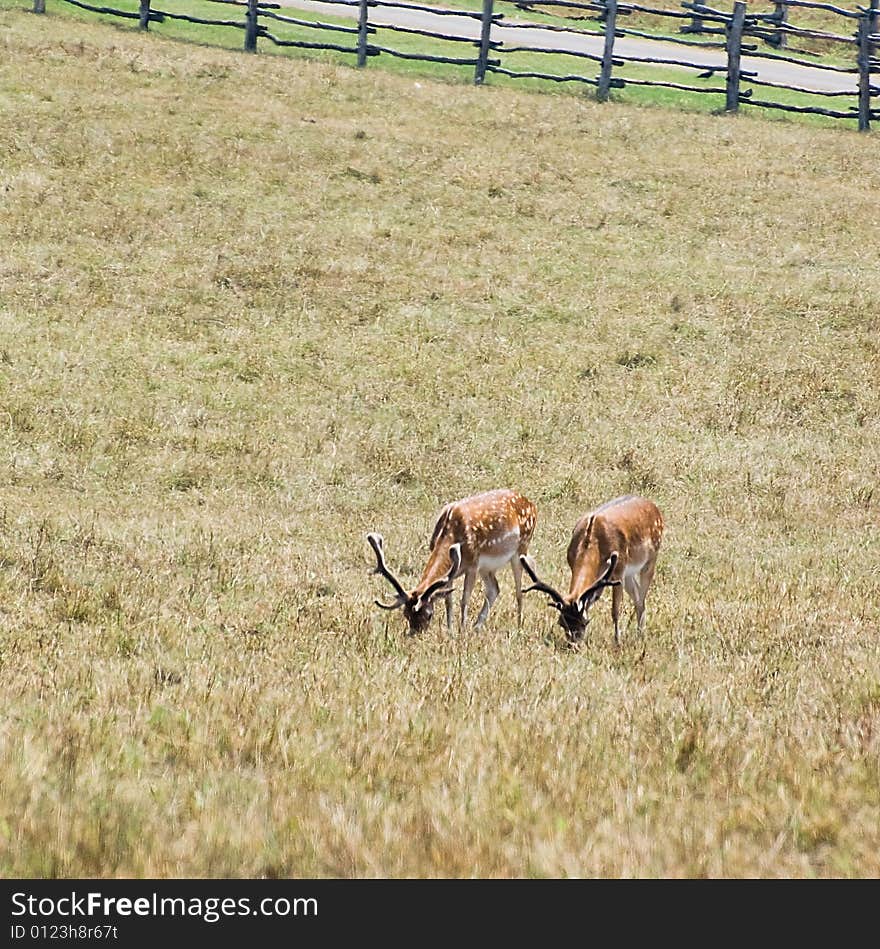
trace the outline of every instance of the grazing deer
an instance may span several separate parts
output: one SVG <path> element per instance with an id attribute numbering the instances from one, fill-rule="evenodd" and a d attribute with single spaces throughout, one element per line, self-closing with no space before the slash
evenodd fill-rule
<path id="1" fill-rule="evenodd" d="M 385 577 L 396 591 L 396 598 L 390 603 L 375 602 L 380 608 L 392 610 L 402 607 L 411 633 L 422 632 L 433 618 L 434 600 L 440 596 L 445 597 L 447 628 L 451 630 L 453 617 L 452 584 L 457 577 L 464 574 L 460 616 L 462 629 L 466 628 L 469 601 L 478 574 L 483 581 L 485 599 L 474 628 L 482 627 L 499 592 L 499 586 L 495 573 L 509 562 L 513 572 L 516 592 L 518 623 L 522 622 L 522 569 L 519 558 L 526 554 L 535 527 L 537 512 L 534 504 L 521 494 L 500 488 L 447 504 L 440 513 L 429 544 L 430 556 L 418 585 L 409 593 L 390 571 L 385 562 L 383 540 L 380 534 L 370 533 L 367 538 L 377 558 L 375 573 Z"/>
<path id="2" fill-rule="evenodd" d="M 571 643 L 581 640 L 589 622 L 588 610 L 600 597 L 605 587 L 612 587 L 612 615 L 616 645 L 619 641 L 619 618 L 622 596 L 621 583 L 633 602 L 637 617 L 639 634 L 643 636 L 645 619 L 645 599 L 653 577 L 664 525 L 662 514 L 654 503 L 645 498 L 629 495 L 605 503 L 579 520 L 574 529 L 567 554 L 571 575 L 569 593 L 565 596 L 539 580 L 533 566 L 525 556 L 520 557 L 522 565 L 534 583 L 523 592 L 536 590 L 550 596 L 549 605 L 559 611 L 559 623 Z"/>

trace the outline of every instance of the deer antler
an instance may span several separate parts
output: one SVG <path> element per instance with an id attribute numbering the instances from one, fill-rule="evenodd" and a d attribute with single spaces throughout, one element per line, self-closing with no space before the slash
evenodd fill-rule
<path id="1" fill-rule="evenodd" d="M 408 594 L 396 577 L 391 573 L 386 564 L 384 554 L 383 539 L 381 535 L 374 533 L 368 533 L 367 539 L 373 549 L 377 559 L 377 565 L 373 573 L 385 577 L 397 592 L 397 598 L 389 605 L 376 600 L 376 605 L 384 609 L 391 610 L 397 609 L 405 603 L 408 598 Z"/>
<path id="2" fill-rule="evenodd" d="M 451 561 L 451 566 L 445 577 L 433 583 L 422 593 L 414 607 L 416 612 L 425 604 L 438 595 L 451 592 L 451 584 L 459 570 L 461 563 L 461 543 L 456 543 L 449 548 L 449 554 Z"/>
<path id="3" fill-rule="evenodd" d="M 523 590 L 523 593 L 534 591 L 542 592 L 548 595 L 552 600 L 547 604 L 560 611 L 564 604 L 564 599 L 555 589 L 541 581 L 538 577 L 527 557 L 521 554 L 520 561 L 525 571 L 533 582 L 532 585 Z"/>
<path id="4" fill-rule="evenodd" d="M 613 552 L 608 559 L 605 570 L 593 585 L 586 590 L 579 599 L 578 604 L 579 609 L 582 613 L 585 608 L 597 599 L 605 587 L 620 585 L 621 580 L 609 580 L 607 579 L 613 571 L 617 563 L 619 554 L 617 552 Z"/>

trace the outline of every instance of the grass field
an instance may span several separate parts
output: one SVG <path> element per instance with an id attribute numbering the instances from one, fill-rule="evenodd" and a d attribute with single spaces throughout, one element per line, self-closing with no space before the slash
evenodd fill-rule
<path id="1" fill-rule="evenodd" d="M 785 122 L 691 114 L 565 95 L 544 95 L 204 47 L 54 15 L 38 18 L 0 0 L 0 692 L 0 876 L 423 876 L 872 877 L 880 874 L 880 328 L 876 289 L 879 173 L 874 136 Z M 392 568 L 414 580 L 441 503 L 496 485 L 522 489 L 540 509 L 532 552 L 549 582 L 564 584 L 564 549 L 576 518 L 598 502 L 632 490 L 655 499 L 668 522 L 642 645 L 631 629 L 614 650 L 608 596 L 597 605 L 587 644 L 567 649 L 540 597 L 530 596 L 518 631 L 510 576 L 481 634 L 404 636 L 401 617 L 379 613 L 366 531 L 382 531 Z"/>

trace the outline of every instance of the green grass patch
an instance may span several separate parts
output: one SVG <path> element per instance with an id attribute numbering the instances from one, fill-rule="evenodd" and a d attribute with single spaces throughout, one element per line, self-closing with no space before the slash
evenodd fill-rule
<path id="1" fill-rule="evenodd" d="M 613 100 L 687 111 L 712 112 L 724 110 L 725 97 L 658 87 L 630 86 L 612 93 Z M 501 66 L 517 72 L 598 78 L 599 64 L 581 57 L 526 52 L 501 55 Z M 371 43 L 409 54 L 472 58 L 477 54 L 473 43 L 444 41 L 379 28 L 370 38 Z M 151 23 L 150 32 L 172 39 L 233 49 L 243 47 L 243 28 L 207 26 L 169 18 L 162 23 Z M 368 66 L 406 75 L 427 77 L 446 82 L 472 82 L 474 67 L 415 61 L 386 54 L 368 59 Z M 680 83 L 714 89 L 725 81 L 722 73 L 708 79 L 699 78 L 695 69 L 631 64 L 614 72 L 616 78 Z M 356 48 L 356 36 L 263 19 L 263 24 L 281 41 L 336 44 Z M 594 96 L 594 86 L 574 80 L 560 83 L 534 78 L 513 78 L 489 71 L 486 82 L 503 86 L 515 85 L 544 94 Z M 856 103 L 856 95 L 836 99 L 754 86 L 754 97 L 793 106 L 815 106 L 844 110 Z M 202 18 L 229 19 L 244 23 L 244 8 L 195 0 L 175 0 L 155 8 Z M 311 50 L 281 46 L 264 37 L 259 40 L 260 54 L 300 57 L 344 65 L 355 65 L 355 54 L 328 50 Z M 802 122 L 815 126 L 857 128 L 857 121 L 806 114 L 798 114 L 741 105 L 742 112 L 762 119 Z M 288 8 L 276 12 L 303 20 L 352 28 L 357 20 Z M 528 13 L 512 8 L 509 16 L 533 21 L 582 27 L 585 21 Z M 93 20 L 99 16 L 58 0 L 49 0 L 48 11 Z M 120 0 L 118 9 L 135 13 L 139 5 L 133 0 Z M 681 58 L 700 58 L 699 50 L 680 47 Z M 135 28 L 130 20 L 116 20 L 116 25 L 123 30 Z M 591 20 L 585 25 L 600 29 L 601 23 Z M 743 81 L 743 91 L 751 88 L 747 81 Z M 473 8 L 462 0 L 462 8 Z"/>

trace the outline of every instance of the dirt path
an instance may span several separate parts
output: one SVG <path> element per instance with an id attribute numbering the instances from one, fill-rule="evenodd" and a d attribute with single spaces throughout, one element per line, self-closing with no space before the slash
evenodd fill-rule
<path id="1" fill-rule="evenodd" d="M 751 57 L 746 52 L 742 58 L 742 69 L 756 73 L 759 79 L 821 91 L 851 91 L 856 95 L 857 81 L 854 74 L 835 73 L 809 67 Z M 726 66 L 726 55 L 723 49 L 708 49 L 623 36 L 615 41 L 615 52 L 625 57 L 646 57 L 672 65 L 681 60 L 691 61 L 722 71 L 715 76 L 723 85 Z M 508 20 L 505 16 L 506 27 L 492 26 L 492 40 L 502 40 L 509 45 L 576 51 L 602 55 L 603 38 L 560 33 L 530 27 L 526 21 Z M 370 10 L 370 23 L 376 25 L 396 25 L 476 39 L 480 33 L 480 22 L 466 16 L 437 15 L 421 11 L 389 7 Z M 279 0 L 283 5 L 311 11 L 320 15 L 357 18 L 357 8 L 309 0 Z M 851 105 L 847 100 L 831 100 L 827 101 L 829 109 Z M 694 69 L 687 69 L 687 74 L 693 77 Z M 763 97 L 756 88 L 755 97 Z M 594 73 L 599 71 L 596 63 Z"/>

